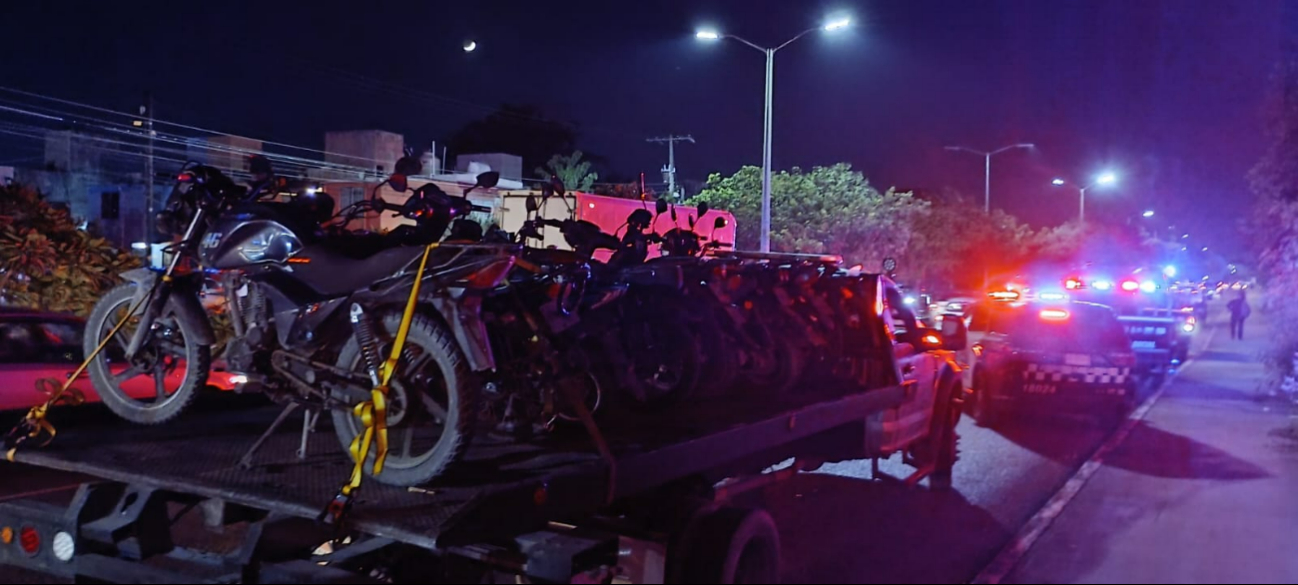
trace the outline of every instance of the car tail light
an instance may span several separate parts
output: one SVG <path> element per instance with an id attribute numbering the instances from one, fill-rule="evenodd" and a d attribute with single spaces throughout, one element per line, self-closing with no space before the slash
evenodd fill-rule
<path id="1" fill-rule="evenodd" d="M 1040 318 L 1044 320 L 1057 321 L 1067 320 L 1070 315 L 1068 311 L 1061 309 L 1042 309 L 1039 314 Z"/>
<path id="2" fill-rule="evenodd" d="M 5 525 L 0 531 L 0 544 L 7 545 L 12 544 L 15 534 L 13 528 Z"/>
<path id="3" fill-rule="evenodd" d="M 39 534 L 35 528 L 30 526 L 25 526 L 20 529 L 18 538 L 21 549 L 28 555 L 33 556 L 37 554 L 40 548 L 41 543 L 41 539 Z"/>

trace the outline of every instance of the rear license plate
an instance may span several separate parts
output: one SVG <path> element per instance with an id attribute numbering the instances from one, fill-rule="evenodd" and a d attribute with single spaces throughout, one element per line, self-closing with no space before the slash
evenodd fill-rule
<path id="1" fill-rule="evenodd" d="M 1132 345 L 1133 349 L 1156 349 L 1156 341 L 1133 341 Z"/>
<path id="2" fill-rule="evenodd" d="M 1087 367 L 1091 366 L 1091 356 L 1086 354 L 1065 354 L 1064 361 L 1066 365 Z"/>
<path id="3" fill-rule="evenodd" d="M 1023 386 L 1023 391 L 1028 394 L 1052 394 L 1056 393 L 1056 387 L 1054 384 L 1034 383 L 1028 383 Z"/>

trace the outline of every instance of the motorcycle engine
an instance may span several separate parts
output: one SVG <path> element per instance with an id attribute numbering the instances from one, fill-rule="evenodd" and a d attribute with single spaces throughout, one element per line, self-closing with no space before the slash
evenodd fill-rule
<path id="1" fill-rule="evenodd" d="M 231 340 L 226 349 L 226 360 L 230 370 L 245 373 L 253 373 L 257 371 L 256 359 L 260 351 L 265 349 L 265 340 L 269 323 L 266 307 L 266 297 L 263 291 L 255 284 L 244 282 L 233 287 L 233 297 L 238 306 L 238 314 L 244 334 Z"/>

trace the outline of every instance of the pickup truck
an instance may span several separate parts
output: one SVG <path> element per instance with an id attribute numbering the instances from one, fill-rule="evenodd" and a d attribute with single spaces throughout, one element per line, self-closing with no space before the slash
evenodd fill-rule
<path id="1" fill-rule="evenodd" d="M 859 323 L 879 342 L 861 350 L 871 357 L 862 383 L 846 390 L 813 386 L 760 400 L 703 402 L 656 412 L 611 412 L 599 421 L 607 442 L 595 446 L 586 435 L 561 429 L 533 443 L 475 441 L 461 466 L 425 486 L 405 489 L 369 482 L 344 524 L 322 525 L 316 519 L 353 463 L 330 447 L 332 432 L 317 432 L 310 412 L 298 431 L 268 434 L 255 462 L 239 458 L 279 409 L 213 409 L 191 414 L 181 425 L 131 426 L 119 421 L 62 429 L 48 447 L 17 448 L 2 474 L 21 474 L 26 465 L 88 476 L 75 492 L 44 491 L 0 502 L 0 562 L 70 579 L 106 582 L 495 582 L 501 578 L 563 582 L 771 583 L 780 579 L 780 535 L 767 512 L 734 506 L 734 495 L 834 461 L 861 459 L 877 461 L 896 456 L 915 469 L 905 483 L 949 488 L 957 451 L 956 427 L 965 393 L 953 354 L 967 342 L 963 321 L 952 320 L 940 331 L 924 327 L 887 277 L 868 276 L 878 284 Z"/>

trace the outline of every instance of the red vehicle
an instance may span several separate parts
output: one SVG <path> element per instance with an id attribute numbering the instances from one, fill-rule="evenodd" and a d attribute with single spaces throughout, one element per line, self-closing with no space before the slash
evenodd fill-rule
<path id="1" fill-rule="evenodd" d="M 0 309 L 0 411 L 26 409 L 44 402 L 48 397 L 37 388 L 40 379 L 64 381 L 83 360 L 82 340 L 85 324 L 83 320 L 69 315 L 31 311 L 23 309 Z M 143 398 L 157 394 L 157 380 L 151 375 L 138 375 L 122 381 L 123 388 L 133 396 Z M 164 392 L 172 392 L 181 385 L 184 370 L 183 364 L 172 364 L 162 374 Z M 214 371 L 209 378 L 209 386 L 219 390 L 232 390 L 239 381 L 237 376 L 221 371 Z M 88 377 L 84 372 L 73 385 L 90 403 L 100 401 Z M 123 365 L 112 369 L 116 374 L 127 368 Z"/>

